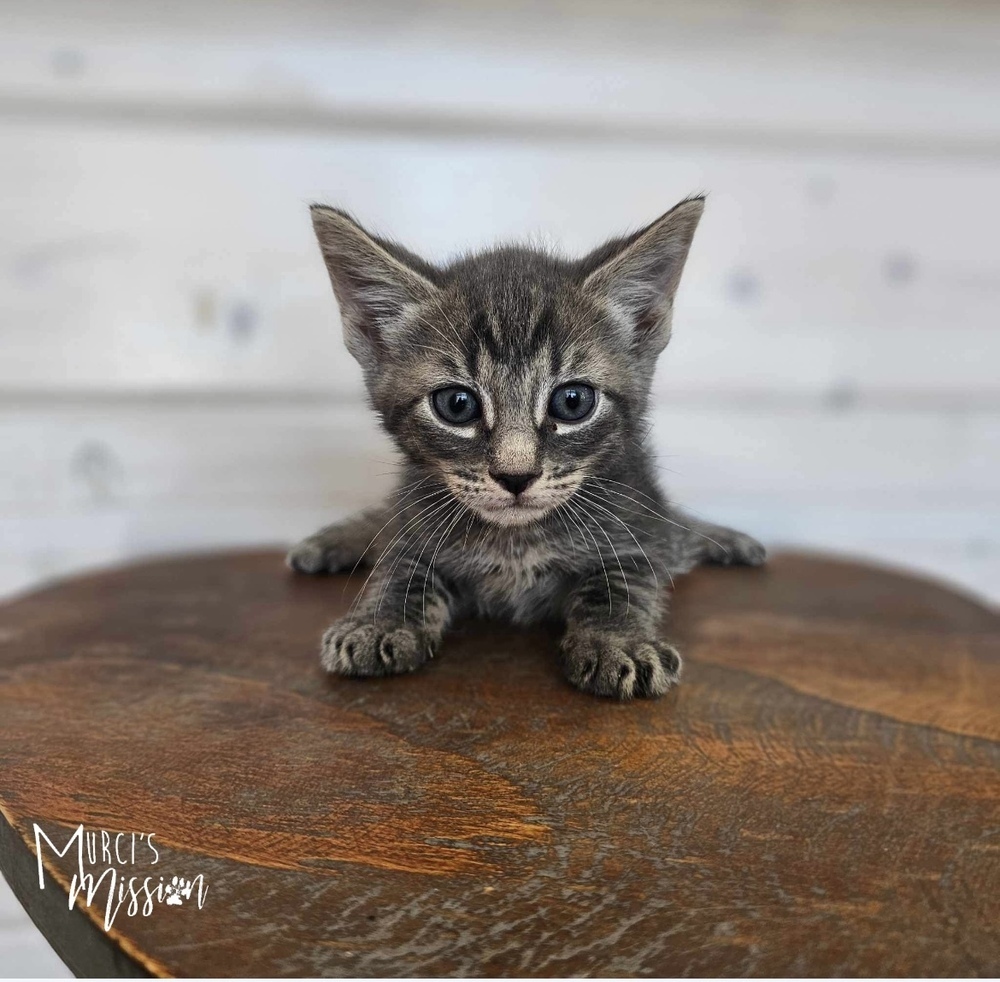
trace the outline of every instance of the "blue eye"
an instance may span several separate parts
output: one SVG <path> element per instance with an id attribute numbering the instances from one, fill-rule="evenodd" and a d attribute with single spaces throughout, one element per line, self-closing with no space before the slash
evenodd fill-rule
<path id="1" fill-rule="evenodd" d="M 466 425 L 481 417 L 481 411 L 478 399 L 472 391 L 459 387 L 448 387 L 433 392 L 431 396 L 432 404 L 438 416 L 447 423 L 454 425 Z"/>
<path id="2" fill-rule="evenodd" d="M 592 411 L 596 402 L 596 392 L 591 386 L 581 383 L 571 383 L 555 390 L 550 398 L 549 413 L 555 419 L 568 422 L 577 422 L 587 417 Z"/>

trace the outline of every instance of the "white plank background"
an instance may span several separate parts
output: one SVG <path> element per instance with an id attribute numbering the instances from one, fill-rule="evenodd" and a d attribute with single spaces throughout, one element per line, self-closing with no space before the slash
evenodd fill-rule
<path id="1" fill-rule="evenodd" d="M 52 577 L 151 553 L 292 540 L 387 488 L 393 455 L 364 408 L 358 371 L 342 349 L 336 312 L 304 208 L 312 200 L 334 201 L 435 259 L 501 238 L 529 236 L 572 252 L 652 218 L 689 191 L 711 193 L 679 300 L 675 336 L 656 379 L 655 443 L 666 484 L 691 510 L 753 530 L 769 543 L 837 549 L 941 577 L 985 599 L 1000 600 L 1000 172 L 1000 7 L 976 2 L 719 0 L 501 3 L 184 0 L 0 0 L 0 595 L 21 591 Z M 0 896 L 0 953 L 12 974 L 58 974 L 61 967 L 5 894 Z"/>

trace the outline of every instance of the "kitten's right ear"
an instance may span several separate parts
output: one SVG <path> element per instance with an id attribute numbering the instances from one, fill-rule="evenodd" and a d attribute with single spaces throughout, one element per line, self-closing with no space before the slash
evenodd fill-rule
<path id="1" fill-rule="evenodd" d="M 383 359 L 404 324 L 407 310 L 433 297 L 437 289 L 428 277 L 432 267 L 401 247 L 371 235 L 346 213 L 328 206 L 312 205 L 310 209 L 313 225 L 340 309 L 346 347 L 368 373 L 373 371 Z"/>

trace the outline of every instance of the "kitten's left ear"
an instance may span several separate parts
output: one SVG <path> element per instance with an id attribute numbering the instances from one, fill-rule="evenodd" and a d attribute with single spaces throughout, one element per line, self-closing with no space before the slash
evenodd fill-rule
<path id="1" fill-rule="evenodd" d="M 612 241 L 597 249 L 582 261 L 581 268 L 585 276 L 584 289 L 607 302 L 630 323 L 634 345 L 640 350 L 655 357 L 667 343 L 670 336 L 673 301 L 695 231 L 704 209 L 704 197 L 694 197 L 681 202 L 654 222 L 630 236 Z"/>

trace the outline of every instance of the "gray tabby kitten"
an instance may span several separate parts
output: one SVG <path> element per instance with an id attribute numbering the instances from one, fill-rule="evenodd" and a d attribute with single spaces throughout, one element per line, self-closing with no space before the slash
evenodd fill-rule
<path id="1" fill-rule="evenodd" d="M 596 695 L 622 698 L 659 695 L 680 678 L 681 658 L 657 630 L 667 582 L 703 562 L 760 565 L 764 548 L 748 535 L 693 519 L 670 504 L 660 490 L 645 443 L 650 385 L 657 357 L 670 337 L 673 300 L 704 202 L 700 196 L 684 201 L 635 234 L 611 240 L 580 260 L 572 261 L 527 247 L 503 246 L 436 267 L 393 242 L 372 235 L 341 210 L 313 205 L 313 223 L 341 311 L 346 346 L 363 368 L 371 403 L 404 457 L 398 489 L 387 501 L 350 519 L 322 529 L 291 549 L 288 565 L 304 573 L 336 572 L 368 561 L 372 573 L 349 614 L 324 633 L 320 658 L 327 671 L 352 676 L 380 676 L 415 670 L 431 657 L 455 618 L 479 614 L 523 624 L 555 618 L 566 626 L 560 645 L 564 674 L 573 685 Z"/>

